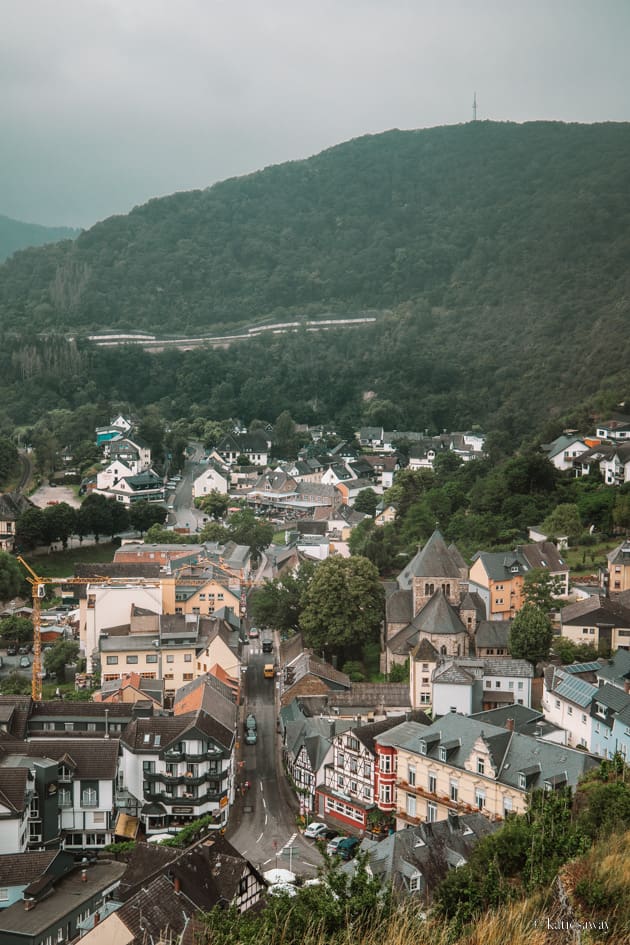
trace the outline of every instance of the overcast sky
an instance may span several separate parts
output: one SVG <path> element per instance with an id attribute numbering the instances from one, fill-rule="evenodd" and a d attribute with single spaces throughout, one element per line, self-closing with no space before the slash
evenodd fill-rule
<path id="1" fill-rule="evenodd" d="M 304 157 L 361 134 L 465 122 L 471 119 L 473 93 L 477 91 L 478 118 L 500 120 L 627 121 L 630 117 L 630 0 L 3 0 L 0 11 L 0 214 L 31 222 L 87 226 L 111 214 L 124 212 L 154 196 L 201 187 L 272 164 Z"/>

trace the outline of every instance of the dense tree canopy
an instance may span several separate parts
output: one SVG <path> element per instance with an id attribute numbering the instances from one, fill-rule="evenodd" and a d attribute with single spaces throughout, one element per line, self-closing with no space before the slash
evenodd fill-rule
<path id="1" fill-rule="evenodd" d="M 525 659 L 535 663 L 544 659 L 548 659 L 553 638 L 553 631 L 551 622 L 545 611 L 533 604 L 527 602 L 517 613 L 512 623 L 510 631 L 509 650 L 512 657 Z"/>
<path id="2" fill-rule="evenodd" d="M 302 599 L 302 609 L 299 622 L 307 644 L 318 650 L 330 651 L 349 646 L 361 646 L 376 639 L 384 616 L 384 591 L 374 565 L 365 558 L 357 557 L 346 558 L 332 556 L 318 564 Z"/>

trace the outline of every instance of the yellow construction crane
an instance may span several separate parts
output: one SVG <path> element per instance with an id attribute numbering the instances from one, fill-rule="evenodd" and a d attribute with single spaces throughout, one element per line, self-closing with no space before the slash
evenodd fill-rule
<path id="1" fill-rule="evenodd" d="M 46 585 L 54 584 L 59 585 L 81 585 L 98 582 L 110 582 L 110 578 L 94 576 L 87 578 L 62 578 L 40 577 L 25 560 L 22 556 L 16 556 L 18 560 L 28 573 L 26 579 L 31 584 L 32 592 L 33 654 L 31 696 L 34 701 L 42 701 L 42 680 L 43 676 L 42 665 L 41 630 L 41 600 L 46 596 Z"/>

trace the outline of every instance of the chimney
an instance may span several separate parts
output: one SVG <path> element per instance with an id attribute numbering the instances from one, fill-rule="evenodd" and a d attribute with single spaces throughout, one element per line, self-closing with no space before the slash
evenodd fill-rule
<path id="1" fill-rule="evenodd" d="M 181 881 L 180 877 L 176 876 L 174 878 L 173 884 L 175 893 L 179 893 L 181 890 Z"/>
<path id="2" fill-rule="evenodd" d="M 32 898 L 26 898 L 22 901 L 24 901 L 24 910 L 26 911 L 30 911 L 35 908 L 35 900 Z"/>
<path id="3" fill-rule="evenodd" d="M 514 719 L 509 717 L 506 721 L 505 727 L 507 731 L 513 732 L 514 730 Z"/>
<path id="4" fill-rule="evenodd" d="M 449 809 L 448 812 L 448 823 L 449 829 L 453 832 L 460 830 L 460 823 L 458 814 L 455 810 Z"/>
<path id="5" fill-rule="evenodd" d="M 88 879 L 87 874 L 87 869 L 82 869 L 81 874 L 81 882 L 83 883 L 87 883 Z"/>
<path id="6" fill-rule="evenodd" d="M 93 923 L 94 927 L 99 924 L 100 920 L 100 913 L 96 912 L 94 915 Z"/>

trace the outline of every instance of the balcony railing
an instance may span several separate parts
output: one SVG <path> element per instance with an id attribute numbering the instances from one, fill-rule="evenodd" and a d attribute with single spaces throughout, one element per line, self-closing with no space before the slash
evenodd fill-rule
<path id="1" fill-rule="evenodd" d="M 144 793 L 144 800 L 153 802 L 158 801 L 168 805 L 172 805 L 179 806 L 186 805 L 195 807 L 211 801 L 219 802 L 222 798 L 227 796 L 227 790 L 214 792 L 208 791 L 196 796 L 177 795 L 167 794 L 163 792 L 153 792 L 146 790 Z"/>

